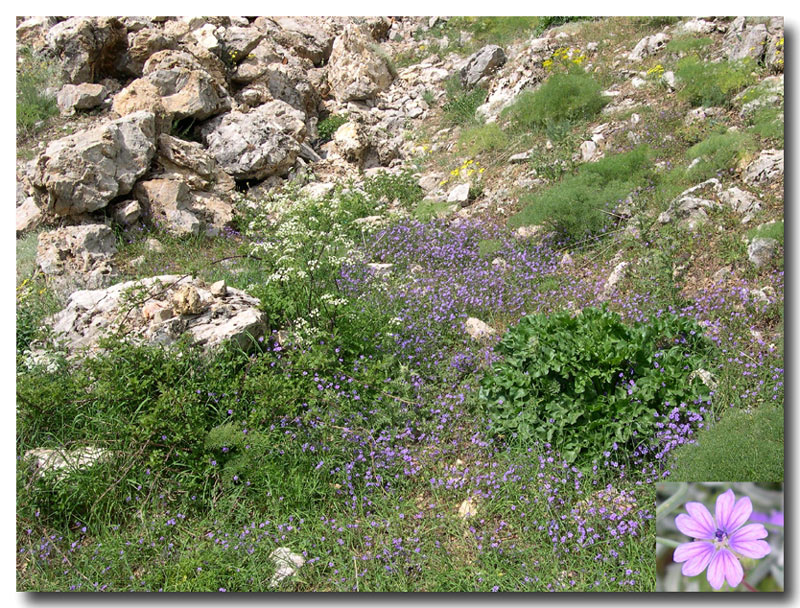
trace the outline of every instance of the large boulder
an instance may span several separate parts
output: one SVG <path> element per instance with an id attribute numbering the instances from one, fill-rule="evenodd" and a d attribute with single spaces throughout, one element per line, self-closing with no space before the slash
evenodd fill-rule
<path id="1" fill-rule="evenodd" d="M 226 172 L 237 179 L 263 179 L 272 175 L 282 175 L 292 167 L 300 150 L 300 143 L 296 137 L 286 131 L 285 113 L 287 104 L 275 105 L 281 103 L 276 101 L 256 108 L 248 113 L 233 111 L 208 121 L 202 128 L 201 132 L 209 152 Z"/>
<path id="2" fill-rule="evenodd" d="M 58 215 L 74 215 L 95 211 L 104 207 L 113 199 L 130 192 L 134 184 L 147 170 L 155 151 L 155 117 L 151 112 L 140 111 L 87 130 L 82 130 L 63 138 L 51 142 L 43 153 L 37 158 L 32 182 L 47 208 Z"/>
<path id="3" fill-rule="evenodd" d="M 107 88 L 100 84 L 82 83 L 78 85 L 66 84 L 59 91 L 56 98 L 59 109 L 62 114 L 72 114 L 80 110 L 89 110 L 95 108 L 103 102 L 108 92 Z"/>
<path id="4" fill-rule="evenodd" d="M 61 340 L 71 355 L 85 348 L 95 351 L 101 338 L 118 331 L 133 341 L 169 345 L 185 334 L 194 343 L 209 349 L 217 346 L 227 340 L 233 340 L 245 349 L 265 333 L 264 314 L 258 310 L 259 301 L 239 290 L 231 288 L 213 290 L 202 281 L 176 275 L 163 275 L 144 279 L 116 284 L 106 289 L 77 291 L 71 294 L 64 309 L 48 320 L 57 339 Z"/>
<path id="5" fill-rule="evenodd" d="M 168 120 L 188 118 L 203 120 L 230 109 L 231 101 L 226 92 L 203 68 L 191 54 L 181 51 L 158 51 L 148 59 L 143 68 L 143 77 L 134 81 L 116 95 L 113 104 L 114 111 L 121 115 L 142 110 L 147 110 L 164 117 Z"/>
<path id="6" fill-rule="evenodd" d="M 764 266 L 774 257 L 778 250 L 780 244 L 778 240 L 771 238 L 759 237 L 751 240 L 747 249 L 749 261 L 757 268 Z"/>
<path id="7" fill-rule="evenodd" d="M 738 17 L 730 26 L 722 42 L 722 47 L 729 61 L 733 61 L 748 58 L 758 62 L 764 55 L 768 34 L 766 25 L 762 24 L 747 25 L 745 17 Z"/>
<path id="8" fill-rule="evenodd" d="M 745 183 L 752 185 L 767 183 L 784 174 L 784 151 L 772 149 L 762 151 L 759 156 L 748 165 L 745 169 L 742 176 Z"/>
<path id="9" fill-rule="evenodd" d="M 158 140 L 156 163 L 160 169 L 160 176 L 183 181 L 193 190 L 225 192 L 231 192 L 235 187 L 235 181 L 220 168 L 216 161 L 205 149 L 200 143 L 183 140 L 166 134 L 160 134 Z"/>
<path id="10" fill-rule="evenodd" d="M 166 34 L 162 28 L 146 28 L 135 32 L 128 34 L 128 62 L 126 67 L 131 74 L 137 76 L 141 76 L 146 62 L 151 56 L 160 51 L 175 49 L 177 45 L 176 37 Z"/>
<path id="11" fill-rule="evenodd" d="M 360 28 L 349 24 L 334 42 L 328 66 L 328 79 L 333 94 L 338 103 L 363 100 L 374 98 L 379 92 L 389 88 L 393 80 L 393 76 L 386 62 L 374 49 L 374 45 Z"/>
<path id="12" fill-rule="evenodd" d="M 281 29 L 274 33 L 274 39 L 283 46 L 289 48 L 297 55 L 308 59 L 318 66 L 322 66 L 328 59 L 332 51 L 334 39 L 334 34 L 316 19 L 312 17 L 289 16 L 283 16 L 270 19 Z"/>
<path id="13" fill-rule="evenodd" d="M 481 80 L 491 75 L 506 62 L 506 55 L 502 48 L 496 45 L 487 45 L 469 57 L 465 65 L 461 68 L 460 73 L 462 85 L 466 88 L 472 88 L 478 84 Z"/>
<path id="14" fill-rule="evenodd" d="M 120 20 L 114 17 L 73 17 L 53 26 L 46 35 L 47 46 L 61 60 L 62 78 L 66 83 L 77 84 L 84 82 L 97 82 L 105 77 L 115 77 L 125 72 L 121 63 L 125 55 L 127 44 L 127 30 Z"/>
<path id="15" fill-rule="evenodd" d="M 649 56 L 656 54 L 671 40 L 667 34 L 660 32 L 660 33 L 646 37 L 640 40 L 634 48 L 628 55 L 628 60 L 638 62 Z"/>
<path id="16" fill-rule="evenodd" d="M 16 29 L 16 39 L 18 44 L 28 46 L 37 51 L 42 50 L 47 44 L 46 34 L 58 22 L 57 18 L 50 16 L 35 16 L 27 19 L 20 23 Z"/>
<path id="17" fill-rule="evenodd" d="M 116 236 L 109 227 L 101 224 L 70 226 L 40 233 L 37 246 L 36 263 L 44 274 L 53 276 L 94 271 L 100 266 L 105 267 L 106 263 L 116 252 Z"/>

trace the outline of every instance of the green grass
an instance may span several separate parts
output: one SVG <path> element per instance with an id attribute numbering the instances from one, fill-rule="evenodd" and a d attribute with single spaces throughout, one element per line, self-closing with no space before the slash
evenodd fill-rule
<path id="1" fill-rule="evenodd" d="M 478 107 L 484 103 L 487 95 L 487 91 L 480 87 L 470 90 L 464 90 L 459 74 L 456 74 L 446 81 L 445 91 L 446 93 L 446 101 L 443 106 L 444 117 L 447 122 L 452 125 L 467 125 L 476 123 L 476 118 L 475 113 Z"/>
<path id="2" fill-rule="evenodd" d="M 497 152 L 505 150 L 509 142 L 509 136 L 495 123 L 488 124 L 466 128 L 460 133 L 458 144 L 460 149 L 466 154 L 471 157 L 488 152 Z"/>
<path id="3" fill-rule="evenodd" d="M 779 221 L 777 222 L 769 223 L 759 228 L 755 228 L 749 231 L 747 235 L 749 239 L 758 238 L 770 238 L 778 240 L 782 246 L 784 243 L 784 221 Z"/>
<path id="4" fill-rule="evenodd" d="M 700 479 L 707 481 L 723 481 L 774 482 L 783 481 L 784 461 L 784 414 L 782 408 L 764 404 L 751 412 L 735 409 L 725 412 L 721 420 L 699 433 L 696 438 L 696 443 L 681 447 L 674 454 L 674 462 L 670 481 L 688 481 Z"/>
<path id="5" fill-rule="evenodd" d="M 698 37 L 691 35 L 686 35 L 674 38 L 668 42 L 665 48 L 667 52 L 680 55 L 689 54 L 700 55 L 705 52 L 707 48 L 713 44 L 713 39 L 706 37 Z"/>
<path id="6" fill-rule="evenodd" d="M 347 116 L 343 115 L 331 114 L 319 122 L 317 127 L 319 138 L 322 142 L 330 141 L 337 129 L 348 121 Z"/>
<path id="7" fill-rule="evenodd" d="M 17 69 L 16 92 L 16 123 L 18 132 L 26 136 L 33 134 L 38 128 L 38 124 L 59 113 L 55 97 L 47 96 L 43 91 L 48 87 L 57 87 L 59 83 L 57 66 L 51 61 L 37 54 L 26 48 L 20 54 L 22 62 Z"/>

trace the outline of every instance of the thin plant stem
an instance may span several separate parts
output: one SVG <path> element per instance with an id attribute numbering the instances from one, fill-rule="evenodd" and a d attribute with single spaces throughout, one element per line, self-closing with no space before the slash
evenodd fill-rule
<path id="1" fill-rule="evenodd" d="M 661 544 L 668 547 L 677 548 L 681 543 L 678 542 L 671 539 L 668 539 L 661 537 L 656 536 L 656 543 Z"/>

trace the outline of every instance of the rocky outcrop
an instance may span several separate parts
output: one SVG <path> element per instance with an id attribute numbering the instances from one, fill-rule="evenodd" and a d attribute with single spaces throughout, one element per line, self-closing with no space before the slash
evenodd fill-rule
<path id="1" fill-rule="evenodd" d="M 234 111 L 208 121 L 203 127 L 201 131 L 209 152 L 224 170 L 236 179 L 263 179 L 269 176 L 285 174 L 293 165 L 300 150 L 300 142 L 292 135 L 294 122 L 286 119 L 289 115 L 284 106 L 267 104 L 245 113 Z M 289 133 L 284 132 L 288 124 Z"/>
<path id="2" fill-rule="evenodd" d="M 747 25 L 745 17 L 738 17 L 731 24 L 722 42 L 723 51 L 726 55 L 729 61 L 734 61 L 749 58 L 758 62 L 764 55 L 768 34 L 766 25 L 762 23 Z"/>
<path id="3" fill-rule="evenodd" d="M 779 243 L 776 239 L 770 238 L 759 237 L 753 239 L 748 245 L 747 251 L 749 261 L 757 268 L 765 266 L 774 257 L 777 252 L 779 247 Z"/>
<path id="4" fill-rule="evenodd" d="M 155 152 L 155 118 L 152 113 L 142 111 L 88 130 L 83 130 L 50 143 L 43 154 L 37 158 L 32 182 L 45 206 L 57 215 L 74 215 L 95 211 L 104 207 L 115 197 L 129 193 L 137 179 L 144 175 Z"/>
<path id="5" fill-rule="evenodd" d="M 120 20 L 114 17 L 73 17 L 51 27 L 46 36 L 46 41 L 49 48 L 61 61 L 62 78 L 66 83 L 77 84 L 87 82 L 97 82 L 105 77 L 116 77 L 123 71 L 121 61 L 127 47 L 127 32 Z"/>
<path id="6" fill-rule="evenodd" d="M 708 220 L 708 211 L 721 208 L 721 204 L 714 199 L 721 193 L 721 185 L 718 179 L 712 178 L 686 190 L 676 197 L 670 204 L 667 210 L 659 215 L 658 221 L 663 224 L 678 221 L 682 227 L 692 230 Z M 713 198 L 708 198 L 709 194 Z"/>
<path id="7" fill-rule="evenodd" d="M 660 32 L 660 33 L 646 37 L 640 40 L 628 56 L 628 60 L 637 62 L 641 61 L 646 57 L 656 54 L 669 42 L 670 38 L 667 34 Z"/>
<path id="8" fill-rule="evenodd" d="M 116 237 L 111 229 L 101 224 L 84 225 L 63 227 L 52 231 L 43 232 L 39 235 L 36 259 L 36 264 L 45 275 L 74 277 L 81 275 L 81 282 L 87 286 L 98 287 L 105 285 L 113 275 L 113 270 L 109 264 L 109 260 L 116 252 Z"/>
<path id="9" fill-rule="evenodd" d="M 143 77 L 134 81 L 114 97 L 113 110 L 123 116 L 132 112 L 146 110 L 164 117 L 168 121 L 175 119 L 190 118 L 204 120 L 231 108 L 231 101 L 224 88 L 217 83 L 203 68 L 199 61 L 188 52 L 165 50 L 153 54 L 146 62 L 143 69 Z"/>
<path id="10" fill-rule="evenodd" d="M 465 65 L 460 69 L 460 76 L 462 84 L 465 88 L 473 88 L 489 77 L 506 62 L 507 58 L 505 53 L 501 47 L 497 45 L 487 45 L 469 57 Z"/>
<path id="11" fill-rule="evenodd" d="M 759 156 L 746 167 L 742 177 L 745 183 L 750 185 L 763 184 L 771 181 L 784 173 L 784 150 L 779 150 L 771 149 L 762 151 Z"/>
<path id="12" fill-rule="evenodd" d="M 57 338 L 63 343 L 69 354 L 76 354 L 83 349 L 96 350 L 101 337 L 117 332 L 129 339 L 139 342 L 169 345 L 185 334 L 193 343 L 208 349 L 218 346 L 227 340 L 234 340 L 243 348 L 248 348 L 265 330 L 263 315 L 258 309 L 259 301 L 239 290 L 228 287 L 222 295 L 215 296 L 203 281 L 175 275 L 164 275 L 135 281 L 119 283 L 103 290 L 80 290 L 71 294 L 64 309 L 49 319 Z"/>
<path id="13" fill-rule="evenodd" d="M 343 32 L 334 41 L 328 68 L 328 78 L 333 94 L 338 102 L 356 101 L 374 98 L 378 92 L 386 89 L 391 85 L 393 78 L 386 61 L 375 52 L 373 45 L 362 30 L 354 25 L 348 25 Z"/>
<path id="14" fill-rule="evenodd" d="M 56 98 L 58 107 L 62 114 L 72 114 L 80 110 L 90 110 L 100 105 L 103 101 L 108 93 L 108 89 L 104 86 L 100 84 L 83 83 L 78 85 L 67 84 L 59 90 Z"/>

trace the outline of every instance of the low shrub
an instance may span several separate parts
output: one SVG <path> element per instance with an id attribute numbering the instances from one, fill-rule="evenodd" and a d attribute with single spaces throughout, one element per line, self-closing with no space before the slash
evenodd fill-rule
<path id="1" fill-rule="evenodd" d="M 757 238 L 770 238 L 778 240 L 782 246 L 784 243 L 784 221 L 779 221 L 766 224 L 760 227 L 752 229 L 748 232 L 748 236 L 750 239 Z"/>
<path id="2" fill-rule="evenodd" d="M 669 53 L 673 53 L 681 56 L 687 54 L 691 54 L 698 55 L 704 51 L 713 44 L 713 39 L 706 37 L 696 37 L 692 35 L 686 35 L 674 38 L 667 43 L 665 50 Z"/>
<path id="3" fill-rule="evenodd" d="M 331 114 L 320 121 L 317 126 L 317 130 L 319 138 L 322 142 L 330 141 L 332 139 L 333 135 L 337 129 L 348 121 L 347 116 L 334 114 Z"/>
<path id="4" fill-rule="evenodd" d="M 650 170 L 650 152 L 647 147 L 641 146 L 627 153 L 605 157 L 598 162 L 585 164 L 580 167 L 577 174 L 565 178 L 559 183 L 540 193 L 522 197 L 521 202 L 526 206 L 508 221 L 512 228 L 527 225 L 544 225 L 566 239 L 576 241 L 591 235 L 598 234 L 612 226 L 616 219 L 611 212 L 615 206 L 645 182 Z"/>
<path id="5" fill-rule="evenodd" d="M 718 172 L 729 170 L 734 168 L 756 150 L 756 142 L 751 134 L 735 131 L 727 131 L 723 133 L 715 133 L 687 150 L 686 155 L 687 160 L 692 161 L 696 159 L 700 159 L 692 168 L 687 171 L 687 178 L 694 181 L 702 180 L 716 176 Z"/>
<path id="6" fill-rule="evenodd" d="M 690 379 L 691 372 L 703 366 L 711 345 L 694 321 L 669 313 L 629 326 L 616 314 L 604 308 L 586 308 L 579 314 L 563 311 L 548 315 L 542 314 L 528 315 L 506 333 L 494 350 L 504 358 L 494 365 L 482 380 L 480 395 L 487 408 L 494 434 L 508 436 L 515 435 L 522 441 L 539 441 L 551 443 L 568 461 L 584 465 L 616 446 L 633 449 L 654 444 L 658 425 L 681 403 L 695 409 L 710 396 L 699 378 Z"/>
<path id="7" fill-rule="evenodd" d="M 784 114 L 783 108 L 767 107 L 763 107 L 756 110 L 749 121 L 751 125 L 747 131 L 756 135 L 763 139 L 771 141 L 776 148 L 784 148 L 784 135 L 785 131 Z"/>
<path id="8" fill-rule="evenodd" d="M 577 66 L 568 73 L 554 73 L 537 90 L 523 92 L 512 105 L 503 111 L 503 115 L 508 116 L 517 127 L 523 129 L 533 129 L 543 132 L 550 126 L 593 118 L 610 100 L 601 94 L 602 88 L 601 84 Z"/>
<path id="9" fill-rule="evenodd" d="M 495 123 L 490 123 L 484 125 L 472 127 L 463 130 L 459 138 L 459 147 L 466 154 L 470 156 L 474 156 L 481 153 L 506 149 L 509 139 L 505 132 Z"/>
<path id="10" fill-rule="evenodd" d="M 753 70 L 754 66 L 752 62 L 744 60 L 736 62 L 721 61 L 716 63 L 703 61 L 695 55 L 690 55 L 680 60 L 677 64 L 675 73 L 681 84 L 678 95 L 693 106 L 730 106 L 734 95 L 754 82 Z"/>

